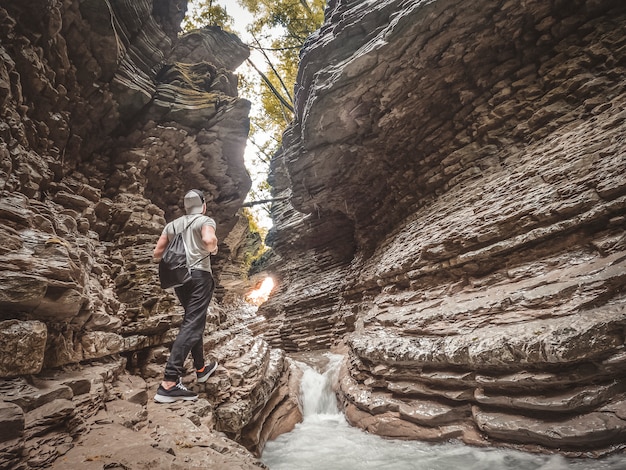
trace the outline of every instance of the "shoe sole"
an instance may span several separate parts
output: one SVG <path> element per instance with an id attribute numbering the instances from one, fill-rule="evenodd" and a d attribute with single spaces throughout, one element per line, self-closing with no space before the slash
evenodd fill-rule
<path id="1" fill-rule="evenodd" d="M 218 366 L 217 361 L 214 366 L 206 375 L 201 378 L 198 378 L 197 381 L 199 383 L 203 383 L 207 381 L 210 376 L 214 373 Z"/>
<path id="2" fill-rule="evenodd" d="M 156 394 L 153 400 L 159 403 L 173 403 L 177 401 L 192 401 L 197 400 L 198 396 L 192 397 L 173 397 Z"/>

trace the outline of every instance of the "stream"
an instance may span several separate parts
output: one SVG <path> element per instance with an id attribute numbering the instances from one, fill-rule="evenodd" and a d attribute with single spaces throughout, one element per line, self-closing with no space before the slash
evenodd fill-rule
<path id="1" fill-rule="evenodd" d="M 333 390 L 342 356 L 326 352 L 327 364 L 321 373 L 312 367 L 301 362 L 297 364 L 304 370 L 301 385 L 303 420 L 291 431 L 266 444 L 261 459 L 272 470 L 457 470 L 601 470 L 622 470 L 626 468 L 626 455 L 616 455 L 603 459 L 567 459 L 558 455 L 541 455 L 506 449 L 470 447 L 459 442 L 435 444 L 416 441 L 392 440 L 373 435 L 349 425 L 344 416 L 339 410 Z"/>

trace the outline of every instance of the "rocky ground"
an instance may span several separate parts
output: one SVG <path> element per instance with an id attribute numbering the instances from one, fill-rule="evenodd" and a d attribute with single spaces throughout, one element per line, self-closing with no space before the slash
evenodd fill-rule
<path id="1" fill-rule="evenodd" d="M 0 382 L 0 418 L 4 424 L 0 436 L 0 468 L 24 469 L 33 468 L 126 468 L 227 468 L 231 469 L 263 467 L 257 458 L 267 440 L 292 429 L 301 418 L 299 406 L 299 370 L 281 350 L 270 348 L 266 341 L 251 332 L 264 322 L 248 309 L 237 308 L 228 313 L 214 305 L 211 312 L 222 319 L 220 328 L 209 327 L 204 339 L 207 357 L 218 361 L 219 367 L 205 384 L 195 384 L 195 373 L 188 374 L 182 381 L 201 396 L 198 401 L 173 404 L 158 404 L 152 400 L 161 379 L 168 352 L 166 347 L 154 351 L 150 357 L 118 357 Z M 193 370 L 190 360 L 186 370 Z"/>
<path id="2" fill-rule="evenodd" d="M 182 469 L 220 469 L 245 470 L 266 467 L 246 449 L 215 429 L 214 406 L 208 398 L 201 398 L 194 402 L 159 404 L 152 399 L 158 385 L 158 381 L 145 382 L 137 376 L 122 375 L 111 392 L 112 399 L 104 403 L 104 408 L 85 421 L 85 431 L 76 439 L 72 448 L 54 462 L 50 469 L 80 468 L 85 469 Z M 219 375 L 224 373 L 223 368 L 213 380 L 215 386 L 219 383 Z"/>

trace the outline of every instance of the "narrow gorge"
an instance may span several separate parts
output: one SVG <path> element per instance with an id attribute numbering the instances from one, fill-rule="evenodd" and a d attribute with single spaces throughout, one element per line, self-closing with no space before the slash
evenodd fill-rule
<path id="1" fill-rule="evenodd" d="M 476 0 L 470 7 L 451 0 L 328 0 L 324 24 L 304 45 L 295 92 L 295 117 L 271 163 L 269 178 L 275 198 L 266 264 L 251 276 L 248 261 L 262 245 L 240 209 L 252 184 L 243 157 L 249 130 L 250 102 L 239 96 L 237 70 L 251 52 L 237 36 L 213 26 L 183 34 L 179 29 L 187 8 L 186 0 L 10 0 L 0 4 L 0 320 L 0 468 L 135 468 L 266 468 L 259 458 L 266 441 L 288 431 L 302 418 L 293 354 L 328 349 L 345 356 L 336 393 L 350 424 L 383 437 L 436 442 L 458 440 L 472 446 L 494 446 L 588 458 L 623 453 L 626 440 L 626 5 L 620 0 Z M 181 214 L 182 194 L 191 187 L 204 190 L 220 243 L 214 269 L 218 286 L 204 337 L 207 353 L 221 365 L 205 385 L 193 385 L 201 398 L 192 404 L 158 405 L 151 401 L 183 314 L 173 293 L 160 290 L 151 252 L 165 222 Z M 277 285 L 269 300 L 256 311 L 242 301 L 260 275 L 272 275 Z"/>

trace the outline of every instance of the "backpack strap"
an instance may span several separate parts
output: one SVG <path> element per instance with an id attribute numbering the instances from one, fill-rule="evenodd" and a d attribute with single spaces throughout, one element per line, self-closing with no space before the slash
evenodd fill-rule
<path id="1" fill-rule="evenodd" d="M 193 218 L 185 227 L 183 230 L 184 233 L 193 223 L 196 220 L 203 215 L 199 214 L 198 217 Z"/>
<path id="2" fill-rule="evenodd" d="M 189 265 L 190 270 L 191 268 L 199 263 L 205 259 L 210 256 L 210 255 L 211 254 L 207 255 L 194 263 L 190 266 Z"/>

